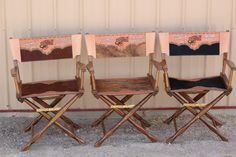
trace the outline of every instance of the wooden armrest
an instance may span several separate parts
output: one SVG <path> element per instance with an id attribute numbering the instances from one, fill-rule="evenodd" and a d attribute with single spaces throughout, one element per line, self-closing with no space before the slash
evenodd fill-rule
<path id="1" fill-rule="evenodd" d="M 86 65 L 78 61 L 77 64 L 78 67 L 82 72 L 86 72 Z"/>
<path id="2" fill-rule="evenodd" d="M 94 62 L 90 61 L 89 62 L 86 66 L 86 67 L 90 74 L 91 84 L 93 92 L 94 91 L 96 91 L 96 84 L 95 77 L 94 72 L 95 74 L 94 70 L 93 63 Z"/>
<path id="3" fill-rule="evenodd" d="M 85 64 L 84 64 L 79 61 L 77 61 L 76 64 L 76 77 L 82 79 L 83 79 L 84 75 L 84 72 L 86 72 L 86 68 Z"/>
<path id="4" fill-rule="evenodd" d="M 231 70 L 236 71 L 236 67 L 234 63 L 230 60 L 226 59 L 225 61 L 227 65 L 228 65 Z"/>
<path id="5" fill-rule="evenodd" d="M 16 60 L 13 61 L 14 65 L 14 68 L 11 69 L 11 74 L 14 79 L 14 81 L 16 89 L 16 96 L 18 100 L 18 101 L 23 102 L 23 99 L 21 97 L 21 86 L 22 82 L 20 78 L 20 75 L 18 65 L 18 61 Z"/>
<path id="6" fill-rule="evenodd" d="M 224 61 L 223 70 L 222 71 L 222 75 L 227 84 L 228 87 L 231 88 L 233 88 L 231 86 L 232 84 L 234 71 L 236 71 L 236 67 L 234 63 L 231 61 L 225 58 Z M 226 75 L 225 73 L 226 65 L 230 68 L 230 71 L 229 75 Z"/>
<path id="7" fill-rule="evenodd" d="M 84 73 L 86 72 L 86 68 L 85 64 L 81 63 L 78 59 L 76 62 L 76 78 L 80 80 L 79 84 L 78 84 L 80 89 L 83 90 L 84 88 Z"/>
<path id="8" fill-rule="evenodd" d="M 17 68 L 12 68 L 11 71 L 11 76 L 13 77 L 17 77 Z"/>
<path id="9" fill-rule="evenodd" d="M 162 63 L 152 59 L 151 62 L 152 62 L 154 67 L 158 70 L 162 70 Z"/>
<path id="10" fill-rule="evenodd" d="M 15 67 L 11 69 L 11 75 L 14 79 L 15 80 L 19 83 L 20 82 L 21 82 L 19 71 L 18 67 Z"/>
<path id="11" fill-rule="evenodd" d="M 162 69 L 164 72 L 163 76 L 164 74 L 164 80 L 165 88 L 167 93 L 170 93 L 170 85 L 169 81 L 168 68 L 167 64 L 165 59 L 164 58 L 161 62 L 162 66 Z"/>
<path id="12" fill-rule="evenodd" d="M 11 74 L 14 79 L 14 81 L 16 89 L 16 95 L 17 99 L 21 102 L 20 96 L 21 90 L 21 82 L 18 69 L 19 68 L 15 67 L 11 69 Z"/>
<path id="13" fill-rule="evenodd" d="M 147 75 L 151 76 L 152 80 L 153 78 L 153 83 L 152 83 L 155 90 L 158 90 L 159 86 L 158 88 L 160 71 L 161 69 L 162 71 L 162 67 L 161 63 L 153 59 L 153 57 L 152 55 L 150 59 L 149 74 Z M 156 72 L 155 76 L 153 76 L 153 72 L 152 68 L 153 69 L 152 67 L 155 67 L 157 71 Z"/>
<path id="14" fill-rule="evenodd" d="M 164 59 L 161 61 L 162 69 L 165 73 L 166 72 L 168 71 L 168 67 L 165 59 Z"/>
<path id="15" fill-rule="evenodd" d="M 81 63 L 80 60 L 80 55 L 77 55 L 76 58 L 76 63 L 77 75 L 81 72 L 85 72 L 86 71 L 86 67 L 85 64 Z"/>
<path id="16" fill-rule="evenodd" d="M 86 65 L 86 67 L 90 74 L 94 74 L 94 69 L 93 64 L 94 63 L 90 62 Z"/>

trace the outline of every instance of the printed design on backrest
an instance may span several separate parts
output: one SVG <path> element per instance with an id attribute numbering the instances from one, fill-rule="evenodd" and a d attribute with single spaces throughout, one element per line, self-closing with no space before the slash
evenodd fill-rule
<path id="1" fill-rule="evenodd" d="M 202 32 L 198 33 L 192 32 L 190 33 L 170 33 L 169 36 L 169 45 L 170 55 L 219 55 L 220 51 L 220 33 L 218 32 L 214 32 L 206 33 Z"/>
<path id="2" fill-rule="evenodd" d="M 95 36 L 96 48 L 96 58 L 116 57 L 129 57 L 142 56 L 146 56 L 146 34 L 144 33 L 137 33 L 135 34 L 124 34 L 104 35 L 97 35 Z"/>
<path id="3" fill-rule="evenodd" d="M 20 47 L 21 61 L 30 61 L 43 60 L 58 59 L 67 58 L 71 58 L 73 57 L 72 48 L 72 40 L 71 36 L 51 36 L 49 37 L 44 37 L 28 38 L 24 38 L 19 40 L 20 44 Z"/>

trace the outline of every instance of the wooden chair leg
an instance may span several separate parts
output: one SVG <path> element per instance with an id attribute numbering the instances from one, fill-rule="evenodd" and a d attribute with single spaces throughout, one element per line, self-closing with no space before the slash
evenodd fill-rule
<path id="1" fill-rule="evenodd" d="M 173 143 L 175 139 L 185 132 L 193 123 L 199 119 L 205 124 L 207 125 L 209 129 L 215 133 L 224 141 L 228 141 L 229 140 L 219 133 L 219 132 L 215 127 L 209 124 L 201 118 L 204 115 L 219 101 L 227 94 L 224 92 L 221 94 L 215 99 L 211 102 L 202 110 L 199 113 L 192 109 L 193 108 L 187 107 L 187 108 L 194 113 L 195 116 L 188 122 L 175 133 L 174 135 L 167 139 L 166 143 Z M 183 102 L 181 103 L 185 103 L 183 99 L 181 101 L 181 98 L 176 94 L 174 94 L 174 97 L 178 100 Z"/>
<path id="2" fill-rule="evenodd" d="M 176 133 L 178 129 L 176 121 L 176 118 L 173 119 L 175 131 Z"/>
<path id="3" fill-rule="evenodd" d="M 200 120 L 213 132 L 217 135 L 224 141 L 228 141 L 228 139 L 221 134 L 217 128 L 213 125 L 213 126 L 203 119 L 203 115 L 204 116 L 206 116 L 206 115 L 211 108 L 207 111 L 204 112 L 206 113 L 202 115 L 202 117 L 199 117 L 199 121 Z M 197 112 L 194 108 L 190 107 L 187 107 L 187 111 L 188 110 L 195 116 L 196 116 L 201 112 L 204 108 L 200 110 L 200 112 Z M 176 98 L 181 100 L 181 99 L 178 95 L 174 95 Z M 217 101 L 214 100 L 213 99 L 213 103 L 215 101 L 216 104 L 221 98 Z M 183 98 L 181 102 L 184 103 L 185 101 L 184 102 Z M 214 106 L 213 104 L 212 108 Z"/>
<path id="4" fill-rule="evenodd" d="M 221 127 L 223 124 L 223 122 L 222 122 L 217 118 L 210 113 L 206 113 L 205 116 L 207 116 L 212 122 L 214 124 L 217 126 Z M 203 109 L 199 107 L 200 108 L 196 108 L 201 111 Z"/>
<path id="5" fill-rule="evenodd" d="M 142 127 L 136 123 L 133 119 L 129 118 L 128 120 L 131 124 L 135 125 L 135 126 L 141 133 L 142 129 L 144 131 L 146 131 L 145 128 Z M 115 102 L 111 100 L 111 101 L 103 96 L 100 98 L 103 98 L 103 101 L 108 105 L 111 107 L 111 105 L 115 105 L 116 104 Z M 126 113 L 119 109 L 113 109 L 116 113 L 123 117 L 129 113 L 130 111 L 126 114 Z M 137 104 L 143 103 L 143 104 L 149 100 L 152 95 L 153 94 L 150 94 L 148 95 L 142 100 Z M 137 128 L 137 127 L 141 127 L 142 128 Z M 135 111 L 134 115 L 136 113 Z M 106 99 L 106 103 L 105 101 Z"/>
<path id="6" fill-rule="evenodd" d="M 216 124 L 216 126 L 222 126 L 223 124 L 223 122 L 222 122 L 211 114 L 212 113 L 206 113 L 206 116 L 210 119 L 211 119 L 214 124 Z M 204 91 L 204 92 L 199 94 L 195 97 L 193 99 L 194 102 L 197 102 L 199 100 L 209 92 L 210 91 Z M 202 110 L 202 108 L 201 107 L 197 107 L 198 110 Z"/>
<path id="7" fill-rule="evenodd" d="M 167 119 L 163 121 L 164 123 L 169 124 L 181 114 L 186 110 L 186 107 L 181 107 L 180 109 L 175 112 L 172 116 Z"/>
<path id="8" fill-rule="evenodd" d="M 145 127 L 149 127 L 152 125 L 148 122 L 137 113 L 134 113 L 133 117 L 137 119 L 139 122 L 140 120 L 141 125 Z M 125 102 L 121 101 L 123 100 L 120 100 L 114 96 L 107 96 L 112 100 L 114 101 L 112 102 L 116 102 L 114 103 L 125 105 Z M 124 109 L 128 112 L 131 110 L 129 109 Z"/>
<path id="9" fill-rule="evenodd" d="M 222 140 L 223 141 L 228 141 L 228 139 L 220 133 L 218 129 L 213 125 L 212 127 L 212 125 L 207 123 L 201 116 L 199 119 L 200 120 L 214 133 L 219 136 Z M 196 115 L 202 111 L 198 112 L 192 108 L 188 108 L 188 109 L 193 115 L 198 116 Z M 204 113 L 203 117 L 205 115 Z"/>
<path id="10" fill-rule="evenodd" d="M 38 115 L 29 125 L 25 127 L 24 132 L 27 132 L 31 130 L 31 128 L 35 126 L 43 117 L 42 115 Z"/>
<path id="11" fill-rule="evenodd" d="M 52 118 L 49 114 L 42 112 L 39 113 L 45 117 L 45 118 L 49 120 L 49 122 L 44 128 L 34 135 L 32 139 L 22 148 L 22 151 L 25 151 L 29 149 L 32 144 L 36 142 L 51 125 L 54 124 L 58 126 L 60 128 L 67 134 L 78 142 L 82 144 L 85 143 L 84 140 L 76 136 L 76 135 L 66 128 L 59 123 L 57 121 L 58 117 L 59 119 L 60 117 L 80 96 L 76 95 L 66 103 L 58 113 L 53 117 Z M 27 99 L 25 99 L 25 102 L 35 110 L 39 108 L 39 107 Z"/>
<path id="12" fill-rule="evenodd" d="M 33 127 L 31 126 L 35 126 L 43 117 L 44 116 L 40 115 L 36 117 L 29 125 L 25 127 L 24 131 L 27 132 Z M 53 101 L 50 105 L 50 107 L 55 107 L 65 96 L 66 95 L 62 95 L 60 96 Z"/>
<path id="13" fill-rule="evenodd" d="M 212 115 L 210 113 L 206 113 L 205 116 L 211 120 L 213 124 L 216 124 L 217 126 L 221 126 L 224 124 Z M 196 99 L 195 100 L 190 97 L 190 96 L 185 93 L 180 93 L 180 95 L 184 97 L 189 103 L 195 103 L 198 101 L 195 101 Z M 206 93 L 205 93 L 200 96 L 202 97 L 198 97 L 199 99 L 198 100 L 202 98 Z M 201 111 L 202 110 L 201 107 L 196 108 L 199 109 Z M 200 92 L 199 96 L 201 94 Z"/>
<path id="14" fill-rule="evenodd" d="M 104 113 L 101 117 L 94 122 L 93 122 L 91 126 L 94 127 L 96 127 L 101 123 L 108 117 L 113 113 L 113 109 L 110 109 Z"/>
<path id="15" fill-rule="evenodd" d="M 134 115 L 132 114 L 136 113 L 142 106 L 148 100 L 149 100 L 152 95 L 150 94 L 149 94 L 141 101 L 127 114 L 125 114 L 122 110 L 118 109 L 114 109 L 114 111 L 121 115 L 124 118 L 120 121 L 108 131 L 106 133 L 101 139 L 96 142 L 95 146 L 98 147 L 108 138 L 124 123 L 127 121 L 128 121 L 135 126 L 138 130 L 149 138 L 152 142 L 156 142 L 157 141 L 155 137 L 156 136 L 154 136 L 150 134 L 143 128 L 130 118 Z M 113 103 L 103 96 L 101 96 L 101 100 L 102 100 L 109 106 L 115 105 Z"/>
<path id="16" fill-rule="evenodd" d="M 81 128 L 81 126 L 80 126 L 76 123 L 74 122 L 69 118 L 64 115 L 63 115 L 59 118 L 61 119 L 67 124 L 71 126 L 75 129 L 77 130 Z M 50 105 L 46 103 L 46 102 L 39 98 L 35 97 L 34 96 L 33 100 L 40 104 L 42 106 L 46 108 L 54 107 L 56 105 L 52 106 Z M 56 114 L 58 113 L 58 111 L 54 111 L 51 113 Z"/>
<path id="17" fill-rule="evenodd" d="M 113 109 L 111 109 L 107 111 L 101 116 L 100 116 L 99 120 L 98 118 L 95 122 L 93 122 L 91 126 L 94 127 L 96 127 L 100 124 L 108 117 L 113 113 Z M 133 95 L 128 95 L 126 96 L 120 100 L 123 104 L 124 103 L 128 101 Z"/>
<path id="18" fill-rule="evenodd" d="M 103 120 L 102 123 L 102 127 L 104 136 L 106 134 L 106 130 L 105 125 Z"/>
<path id="19" fill-rule="evenodd" d="M 186 109 L 186 107 L 181 107 L 180 109 L 176 111 L 173 115 L 164 121 L 164 123 L 169 124 L 175 119 L 183 113 Z M 192 101 L 197 102 L 199 100 L 209 92 L 210 91 L 204 91 L 200 93 L 192 99 L 194 100 Z"/>

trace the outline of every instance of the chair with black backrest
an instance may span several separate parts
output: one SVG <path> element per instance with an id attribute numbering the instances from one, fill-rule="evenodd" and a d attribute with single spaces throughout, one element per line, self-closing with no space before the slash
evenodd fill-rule
<path id="1" fill-rule="evenodd" d="M 70 106 L 76 102 L 84 93 L 84 73 L 86 69 L 85 65 L 80 62 L 81 42 L 81 34 L 76 34 L 74 35 L 54 36 L 42 37 L 26 38 L 14 39 L 10 39 L 10 44 L 13 56 L 14 62 L 14 67 L 11 71 L 12 76 L 15 82 L 17 99 L 22 103 L 24 102 L 30 106 L 36 112 L 40 115 L 34 119 L 24 130 L 27 131 L 33 130 L 33 127 L 43 118 L 47 119 L 48 121 L 47 125 L 41 130 L 34 134 L 32 131 L 32 139 L 23 147 L 22 151 L 28 150 L 32 144 L 36 142 L 51 125 L 54 124 L 63 130 L 66 134 L 74 139 L 80 143 L 84 143 L 84 140 L 79 137 L 73 132 L 81 127 L 69 118 L 63 114 L 68 110 Z M 25 83 L 21 81 L 20 75 L 20 71 L 17 63 L 31 62 L 36 61 L 44 61 L 62 59 L 67 59 L 65 58 L 76 59 L 76 74 L 75 78 L 68 80 L 46 80 L 34 82 L 29 82 Z M 60 104 L 61 107 L 57 107 L 58 103 L 68 95 L 72 96 L 64 105 Z M 68 127 L 63 126 L 58 120 L 60 119 L 63 120 Z M 51 100 L 51 103 L 46 102 Z"/>
<path id="2" fill-rule="evenodd" d="M 109 108 L 99 119 L 92 124 L 93 127 L 97 126 L 102 123 L 104 136 L 96 142 L 95 146 L 99 146 L 119 128 L 123 124 L 128 121 L 136 128 L 142 133 L 148 137 L 152 142 L 156 142 L 156 138 L 148 132 L 145 128 L 150 126 L 149 122 L 146 121 L 142 116 L 137 113 L 140 109 L 151 97 L 156 95 L 158 91 L 158 83 L 159 71 L 161 67 L 159 63 L 153 59 L 154 52 L 155 48 L 155 33 L 153 32 L 147 33 L 138 33 L 116 34 L 109 34 L 97 35 L 89 34 L 85 36 L 87 50 L 89 57 L 89 62 L 87 68 L 90 73 L 91 84 L 92 90 L 93 95 L 98 99 L 102 100 Z M 140 56 L 150 56 L 149 72 L 146 76 L 142 77 L 128 78 L 118 78 L 98 79 L 95 77 L 95 73 L 93 63 L 94 58 L 129 57 L 137 57 Z M 123 118 L 108 131 L 106 131 L 104 124 L 104 120 L 110 116 L 114 111 Z M 140 95 L 145 94 L 146 95 L 141 101 L 134 105 L 128 105 L 127 102 L 129 99 L 135 95 Z M 118 96 L 124 96 L 120 100 Z M 154 70 L 156 73 L 153 75 Z M 140 122 L 140 126 L 137 122 Z"/>
<path id="3" fill-rule="evenodd" d="M 176 138 L 182 134 L 194 123 L 198 120 L 202 121 L 207 127 L 217 135 L 224 141 L 228 141 L 228 139 L 219 132 L 218 126 L 222 126 L 222 122 L 212 115 L 209 110 L 213 108 L 215 104 L 221 100 L 225 96 L 227 96 L 231 93 L 232 89 L 233 72 L 236 68 L 232 61 L 228 60 L 228 55 L 230 39 L 230 32 L 200 32 L 170 33 L 163 33 L 159 33 L 160 42 L 163 61 L 164 78 L 165 88 L 168 95 L 172 96 L 183 105 L 180 109 L 175 112 L 171 117 L 164 121 L 164 122 L 168 124 L 173 121 L 176 133 L 174 135 L 167 139 L 167 143 L 172 143 Z M 196 56 L 199 55 L 223 55 L 223 69 L 221 73 L 217 76 L 190 79 L 169 77 L 168 70 L 165 59 L 165 56 Z M 184 125 L 178 129 L 176 123 L 176 118 L 182 114 L 186 109 L 195 116 Z M 208 103 L 198 103 L 206 94 L 211 91 L 216 91 L 220 92 L 219 96 L 218 96 Z M 227 76 L 226 69 L 227 65 L 230 70 L 229 76 Z"/>

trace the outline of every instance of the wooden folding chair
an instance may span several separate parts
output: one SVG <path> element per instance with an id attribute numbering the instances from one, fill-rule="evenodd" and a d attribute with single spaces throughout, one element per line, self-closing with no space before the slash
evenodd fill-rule
<path id="1" fill-rule="evenodd" d="M 93 127 L 97 126 L 100 124 L 102 124 L 104 136 L 96 142 L 95 146 L 99 147 L 105 140 L 109 137 L 123 124 L 128 121 L 136 128 L 142 133 L 148 137 L 152 142 L 156 142 L 156 138 L 148 132 L 145 128 L 151 125 L 136 112 L 153 96 L 157 94 L 158 90 L 158 83 L 159 71 L 161 66 L 158 62 L 153 59 L 155 43 L 155 32 L 150 33 L 134 33 L 120 34 L 94 35 L 90 34 L 85 36 L 88 54 L 89 56 L 89 62 L 87 68 L 90 73 L 91 84 L 92 90 L 93 95 L 98 99 L 102 100 L 109 108 L 101 117 L 92 124 Z M 93 58 L 125 57 L 148 56 L 150 56 L 149 72 L 146 77 L 126 78 L 118 78 L 100 79 L 96 79 L 93 64 Z M 104 120 L 110 116 L 114 111 L 123 118 L 108 131 L 106 131 L 104 124 Z M 130 105 L 131 104 L 126 104 L 129 99 L 135 95 L 139 95 L 144 94 L 146 95 L 141 101 L 136 104 Z M 121 100 L 116 96 L 124 96 Z M 141 123 L 141 126 L 135 121 L 136 120 Z M 154 70 L 156 73 L 153 75 Z"/>
<path id="2" fill-rule="evenodd" d="M 230 32 L 188 32 L 184 33 L 159 33 L 161 49 L 163 57 L 163 63 L 166 63 L 165 58 L 165 56 L 186 56 L 193 55 L 191 56 L 202 55 L 219 55 L 223 54 L 223 69 L 220 75 L 216 76 L 201 78 L 189 79 L 177 78 L 169 77 L 168 73 L 168 69 L 166 64 L 163 66 L 164 74 L 164 78 L 165 88 L 168 95 L 172 96 L 184 106 L 175 112 L 171 117 L 164 121 L 164 122 L 168 124 L 173 121 L 176 132 L 174 135 L 167 139 L 167 143 L 172 143 L 175 139 L 186 131 L 192 124 L 198 120 L 202 121 L 209 129 L 217 135 L 224 141 L 228 141 L 228 139 L 220 133 L 217 127 L 222 125 L 222 122 L 215 117 L 211 114 L 209 112 L 210 109 L 225 96 L 227 96 L 231 93 L 232 89 L 233 72 L 236 68 L 232 61 L 227 59 L 228 55 L 227 53 L 229 49 L 230 36 Z M 176 118 L 182 114 L 186 110 L 190 111 L 194 116 L 193 118 L 184 125 L 178 129 L 176 122 Z M 198 103 L 198 101 L 211 91 L 217 91 L 221 94 L 208 103 Z M 228 78 L 226 71 L 226 66 L 230 67 L 230 73 Z"/>
<path id="3" fill-rule="evenodd" d="M 82 144 L 84 140 L 78 137 L 74 132 L 75 129 L 79 129 L 81 127 L 69 118 L 63 114 L 68 110 L 70 106 L 74 103 L 83 95 L 84 91 L 84 73 L 86 69 L 86 66 L 80 62 L 81 34 L 75 34 L 77 35 L 54 36 L 42 37 L 28 38 L 14 39 L 10 39 L 10 44 L 13 56 L 14 62 L 14 67 L 11 71 L 12 77 L 14 78 L 16 89 L 16 96 L 18 100 L 22 103 L 24 102 L 30 106 L 36 112 L 40 115 L 32 121 L 25 129 L 25 131 L 32 130 L 32 139 L 22 148 L 22 152 L 28 150 L 32 144 L 36 142 L 48 129 L 52 124 L 54 124 L 63 130 L 66 134 Z M 76 75 L 74 79 L 66 80 L 48 80 L 33 82 L 23 83 L 20 78 L 20 74 L 19 70 L 18 63 L 38 61 L 54 60 L 61 59 L 65 59 L 67 58 L 76 58 Z M 41 130 L 34 134 L 33 131 L 34 126 L 39 122 L 43 118 L 48 119 L 48 124 Z M 60 104 L 61 108 L 56 106 L 66 95 L 73 95 L 64 105 Z M 63 126 L 58 120 L 60 119 L 65 122 L 65 124 L 70 128 Z M 52 101 L 50 104 L 46 101 Z"/>

